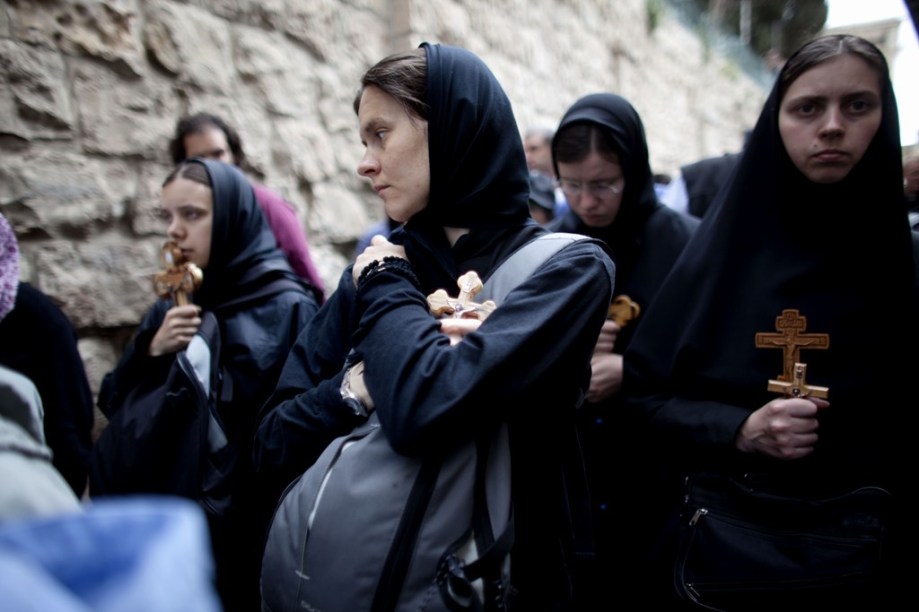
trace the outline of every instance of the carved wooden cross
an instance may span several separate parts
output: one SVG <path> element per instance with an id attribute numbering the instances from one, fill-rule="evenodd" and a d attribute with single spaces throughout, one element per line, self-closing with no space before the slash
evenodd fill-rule
<path id="1" fill-rule="evenodd" d="M 794 372 L 793 379 L 789 382 L 778 380 L 770 380 L 768 386 L 768 390 L 773 392 L 782 393 L 787 397 L 805 397 L 810 396 L 827 399 L 829 388 L 825 387 L 808 385 L 805 382 L 806 370 L 807 366 L 803 363 L 796 363 L 794 367 Z"/>
<path id="2" fill-rule="evenodd" d="M 608 310 L 608 314 L 607 318 L 617 323 L 620 327 L 624 327 L 630 321 L 638 317 L 641 311 L 639 304 L 633 301 L 628 295 L 620 294 L 614 298 Z"/>
<path id="3" fill-rule="evenodd" d="M 439 289 L 426 297 L 430 310 L 436 317 L 441 318 L 448 316 L 455 318 L 473 318 L 484 321 L 491 312 L 496 308 L 496 304 L 490 299 L 480 305 L 472 300 L 483 288 L 483 283 L 475 271 L 470 271 L 459 277 L 457 281 L 459 292 L 456 298 L 450 297 L 445 290 Z"/>
<path id="4" fill-rule="evenodd" d="M 178 246 L 174 242 L 166 241 L 161 250 L 161 260 L 166 269 L 155 274 L 153 283 L 155 292 L 159 297 L 172 298 L 176 305 L 183 305 L 188 304 L 188 295 L 200 286 L 203 279 L 203 272 L 196 264 L 185 260 Z"/>
<path id="5" fill-rule="evenodd" d="M 770 380 L 767 388 L 771 391 L 783 393 L 788 396 L 800 396 L 812 394 L 817 397 L 827 397 L 829 389 L 825 387 L 809 387 L 803 382 L 806 371 L 806 365 L 800 361 L 800 349 L 828 349 L 830 339 L 828 334 L 806 333 L 806 318 L 796 309 L 785 309 L 780 316 L 776 318 L 776 328 L 781 333 L 755 333 L 755 343 L 757 348 L 783 348 L 783 373 L 775 380 Z"/>

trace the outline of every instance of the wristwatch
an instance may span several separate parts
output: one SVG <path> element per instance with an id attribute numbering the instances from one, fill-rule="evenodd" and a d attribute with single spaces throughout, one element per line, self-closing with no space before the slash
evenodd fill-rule
<path id="1" fill-rule="evenodd" d="M 352 391 L 350 387 L 350 378 L 353 366 L 347 369 L 343 377 L 340 389 L 340 394 L 343 401 L 353 412 L 357 416 L 365 418 L 369 416 L 369 412 L 366 406 L 359 396 Z"/>

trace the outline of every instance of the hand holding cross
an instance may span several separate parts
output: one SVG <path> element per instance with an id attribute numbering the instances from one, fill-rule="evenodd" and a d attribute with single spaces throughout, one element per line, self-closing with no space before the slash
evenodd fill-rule
<path id="1" fill-rule="evenodd" d="M 161 250 L 161 259 L 166 269 L 156 273 L 153 280 L 154 291 L 158 297 L 170 298 L 179 306 L 188 304 L 188 295 L 200 286 L 203 280 L 203 272 L 197 265 L 190 261 L 186 261 L 179 248 L 173 241 L 166 241 Z"/>
<path id="2" fill-rule="evenodd" d="M 622 328 L 630 321 L 638 317 L 641 310 L 639 304 L 630 299 L 629 295 L 621 294 L 614 298 L 608 310 L 607 318 L 613 321 Z"/>
<path id="3" fill-rule="evenodd" d="M 806 364 L 800 361 L 800 352 L 801 348 L 812 349 L 829 349 L 829 334 L 806 333 L 806 318 L 795 309 L 785 309 L 776 320 L 776 328 L 781 333 L 767 333 L 763 332 L 755 334 L 755 343 L 758 348 L 783 348 L 783 372 L 776 380 L 768 380 L 767 390 L 782 393 L 787 397 L 803 397 L 810 396 L 827 399 L 829 387 L 814 386 L 805 384 Z"/>
<path id="4" fill-rule="evenodd" d="M 473 301 L 474 297 L 483 289 L 483 283 L 475 271 L 470 271 L 459 277 L 457 282 L 459 290 L 458 296 L 454 298 L 450 297 L 445 290 L 439 289 L 426 298 L 431 311 L 436 317 L 441 318 L 448 316 L 452 318 L 473 318 L 482 321 L 496 308 L 496 304 L 490 300 L 480 304 Z"/>

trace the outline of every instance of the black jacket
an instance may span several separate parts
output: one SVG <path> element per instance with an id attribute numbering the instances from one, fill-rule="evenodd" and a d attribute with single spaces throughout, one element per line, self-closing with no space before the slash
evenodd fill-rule
<path id="1" fill-rule="evenodd" d="M 365 363 L 364 378 L 384 430 L 395 451 L 420 457 L 470 435 L 474 429 L 504 418 L 510 420 L 516 541 L 512 565 L 512 582 L 520 592 L 522 609 L 551 609 L 568 599 L 565 554 L 571 547 L 562 469 L 575 440 L 574 411 L 587 382 L 589 357 L 612 294 L 613 265 L 600 243 L 588 239 L 568 246 L 512 292 L 478 330 L 453 347 L 428 309 L 425 296 L 442 287 L 453 294 L 458 276 L 472 269 L 484 280 L 515 249 L 545 230 L 528 217 L 528 176 L 522 144 L 507 97 L 484 64 L 465 50 L 426 44 L 428 62 L 428 132 L 432 187 L 427 207 L 394 232 L 389 240 L 403 244 L 419 284 L 391 271 L 376 274 L 356 291 L 348 268 L 335 291 L 299 339 L 283 371 L 277 390 L 266 405 L 255 448 L 255 462 L 260 476 L 273 479 L 278 488 L 307 468 L 330 439 L 350 430 L 357 422 L 338 394 L 346 356 L 351 348 Z M 452 248 L 444 235 L 444 226 L 470 229 Z"/>
<path id="2" fill-rule="evenodd" d="M 78 348 L 76 332 L 66 315 L 43 293 L 28 283 L 19 283 L 14 309 L 0 323 L 0 363 L 23 374 L 34 382 L 40 393 L 44 410 L 44 429 L 47 442 L 53 453 L 53 464 L 62 474 L 77 496 L 82 496 L 86 488 L 94 422 L 93 398 L 84 365 Z"/>
<path id="3" fill-rule="evenodd" d="M 219 590 L 226 610 L 257 608 L 260 549 L 267 519 L 265 507 L 274 505 L 256 489 L 251 477 L 251 447 L 259 408 L 272 391 L 291 345 L 319 308 L 312 292 L 291 270 L 257 203 L 250 183 L 236 167 L 210 160 L 196 159 L 186 162 L 204 164 L 210 178 L 214 204 L 210 255 L 201 286 L 193 295 L 193 303 L 216 316 L 221 334 L 220 364 L 226 374 L 223 389 L 232 381 L 232 399 L 220 399 L 217 409 L 228 439 L 226 463 L 231 476 L 225 480 L 232 500 L 224 512 L 209 514 L 212 542 L 214 546 Z M 164 382 L 176 358 L 174 353 L 151 358 L 147 348 L 173 302 L 160 299 L 148 311 L 115 369 L 104 377 L 98 400 L 99 408 L 110 417 L 119 409 L 127 393 L 139 384 Z"/>

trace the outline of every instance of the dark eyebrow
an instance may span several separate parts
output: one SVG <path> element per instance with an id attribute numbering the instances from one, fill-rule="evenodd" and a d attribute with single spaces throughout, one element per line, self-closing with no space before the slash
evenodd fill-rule
<path id="1" fill-rule="evenodd" d="M 366 134 L 373 133 L 377 129 L 383 124 L 383 120 L 378 117 L 371 117 L 367 122 L 360 126 L 360 134 Z"/>
<path id="2" fill-rule="evenodd" d="M 869 97 L 873 98 L 880 99 L 880 95 L 876 92 L 871 90 L 859 90 L 846 95 L 844 98 L 848 99 L 860 97 Z"/>

